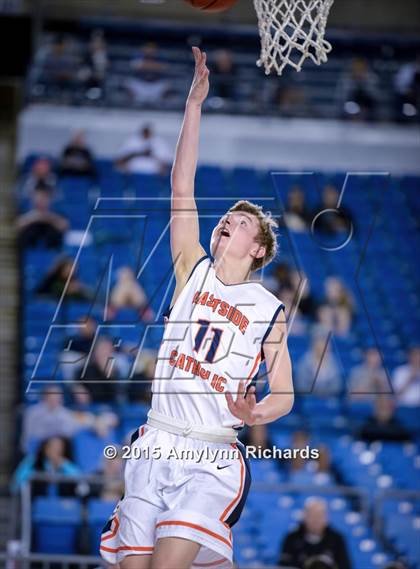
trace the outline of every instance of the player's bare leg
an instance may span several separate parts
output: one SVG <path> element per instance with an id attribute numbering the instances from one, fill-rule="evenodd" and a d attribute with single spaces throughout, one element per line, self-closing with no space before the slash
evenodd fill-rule
<path id="1" fill-rule="evenodd" d="M 152 557 L 151 569 L 190 569 L 192 564 L 198 553 L 201 545 L 190 540 L 176 537 L 167 537 L 158 539 L 155 546 L 155 550 Z"/>
<path id="2" fill-rule="evenodd" d="M 123 560 L 119 564 L 120 569 L 151 569 L 151 555 L 128 555 L 130 556 L 125 556 Z"/>

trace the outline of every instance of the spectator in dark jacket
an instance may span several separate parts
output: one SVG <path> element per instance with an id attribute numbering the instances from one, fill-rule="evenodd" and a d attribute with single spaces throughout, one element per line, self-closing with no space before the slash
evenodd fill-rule
<path id="1" fill-rule="evenodd" d="M 350 211 L 340 203 L 340 195 L 337 189 L 333 185 L 327 184 L 323 190 L 321 201 L 312 213 L 312 229 L 316 236 L 319 234 L 333 236 L 343 232 L 348 235 L 354 226 L 354 222 Z"/>
<path id="2" fill-rule="evenodd" d="M 63 237 L 69 226 L 67 219 L 51 210 L 51 195 L 49 190 L 37 188 L 32 195 L 33 208 L 26 213 L 18 217 L 17 222 L 17 227 L 19 244 L 21 248 L 31 248 L 42 245 L 50 249 L 58 249 L 62 247 Z"/>
<path id="3" fill-rule="evenodd" d="M 75 392 L 79 382 L 85 387 L 90 394 L 94 403 L 111 403 L 115 401 L 120 391 L 117 381 L 121 378 L 122 374 L 114 347 L 113 342 L 108 338 L 104 336 L 98 338 L 87 366 L 81 372 L 80 379 L 76 379 Z"/>
<path id="4" fill-rule="evenodd" d="M 72 137 L 62 153 L 60 164 L 60 171 L 62 175 L 81 176 L 95 176 L 96 172 L 93 160 L 93 155 L 86 143 L 84 131 L 78 131 Z"/>
<path id="5" fill-rule="evenodd" d="M 345 541 L 341 534 L 328 524 L 327 504 L 324 500 L 317 498 L 308 498 L 305 504 L 303 522 L 299 525 L 297 529 L 289 533 L 285 539 L 279 561 L 279 565 L 284 565 L 288 567 L 294 567 L 297 569 L 305 569 L 310 559 L 314 557 L 319 556 L 323 556 L 325 560 L 330 561 L 333 568 L 334 564 L 340 569 L 351 569 L 350 562 Z"/>
<path id="6" fill-rule="evenodd" d="M 392 398 L 387 395 L 383 394 L 376 397 L 374 414 L 367 419 L 360 432 L 360 438 L 368 442 L 377 441 L 406 441 L 411 439 L 410 435 L 395 415 L 395 404 Z"/>
<path id="7" fill-rule="evenodd" d="M 58 259 L 40 284 L 36 290 L 37 294 L 42 295 L 49 296 L 53 298 L 60 298 L 64 290 L 66 299 L 79 300 L 92 300 L 92 293 L 88 287 L 80 281 L 76 274 L 73 266 L 75 262 L 70 258 L 66 256 Z"/>

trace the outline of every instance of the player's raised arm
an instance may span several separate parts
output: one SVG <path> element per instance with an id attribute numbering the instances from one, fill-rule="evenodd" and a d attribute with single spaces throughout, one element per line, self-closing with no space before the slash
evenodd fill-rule
<path id="1" fill-rule="evenodd" d="M 175 292 L 175 297 L 180 292 L 195 264 L 205 253 L 199 242 L 199 226 L 197 210 L 194 198 L 194 181 L 198 156 L 201 107 L 208 93 L 209 87 L 209 71 L 206 65 L 206 54 L 196 47 L 192 47 L 195 61 L 195 71 L 190 91 L 187 100 L 184 118 L 177 145 L 175 158 L 171 174 L 171 185 L 172 189 L 171 202 L 171 251 L 174 264 L 178 291 Z"/>

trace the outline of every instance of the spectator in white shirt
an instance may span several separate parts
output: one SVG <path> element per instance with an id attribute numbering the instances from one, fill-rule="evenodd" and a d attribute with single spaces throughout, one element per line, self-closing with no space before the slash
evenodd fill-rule
<path id="1" fill-rule="evenodd" d="M 124 85 L 133 100 L 137 103 L 144 105 L 155 105 L 160 102 L 163 102 L 170 88 L 170 84 L 165 76 L 168 66 L 159 59 L 158 46 L 154 42 L 150 42 L 143 46 L 139 55 L 130 62 L 130 66 L 132 71 L 131 76 L 124 81 Z"/>
<path id="2" fill-rule="evenodd" d="M 408 363 L 395 369 L 392 381 L 396 399 L 398 405 L 404 406 L 415 407 L 420 406 L 420 346 L 416 346 L 411 348 L 408 355 Z"/>
<path id="3" fill-rule="evenodd" d="M 123 146 L 116 160 L 116 167 L 122 171 L 129 173 L 156 174 L 165 174 L 168 170 L 170 159 L 169 149 L 164 141 L 159 137 L 155 136 L 152 129 L 149 125 L 145 125 L 135 134 L 130 137 Z"/>
<path id="4" fill-rule="evenodd" d="M 24 450 L 28 450 L 32 442 L 37 442 L 50 437 L 57 436 L 61 436 L 71 438 L 82 426 L 72 411 L 64 406 L 63 401 L 63 392 L 60 386 L 56 385 L 50 385 L 43 390 L 40 402 L 26 409 L 23 418 L 22 446 Z"/>

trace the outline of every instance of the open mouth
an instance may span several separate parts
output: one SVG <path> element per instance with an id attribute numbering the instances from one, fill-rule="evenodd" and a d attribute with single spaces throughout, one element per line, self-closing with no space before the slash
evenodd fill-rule
<path id="1" fill-rule="evenodd" d="M 230 233 L 225 229 L 223 229 L 220 233 L 221 236 L 226 237 L 230 237 Z"/>

